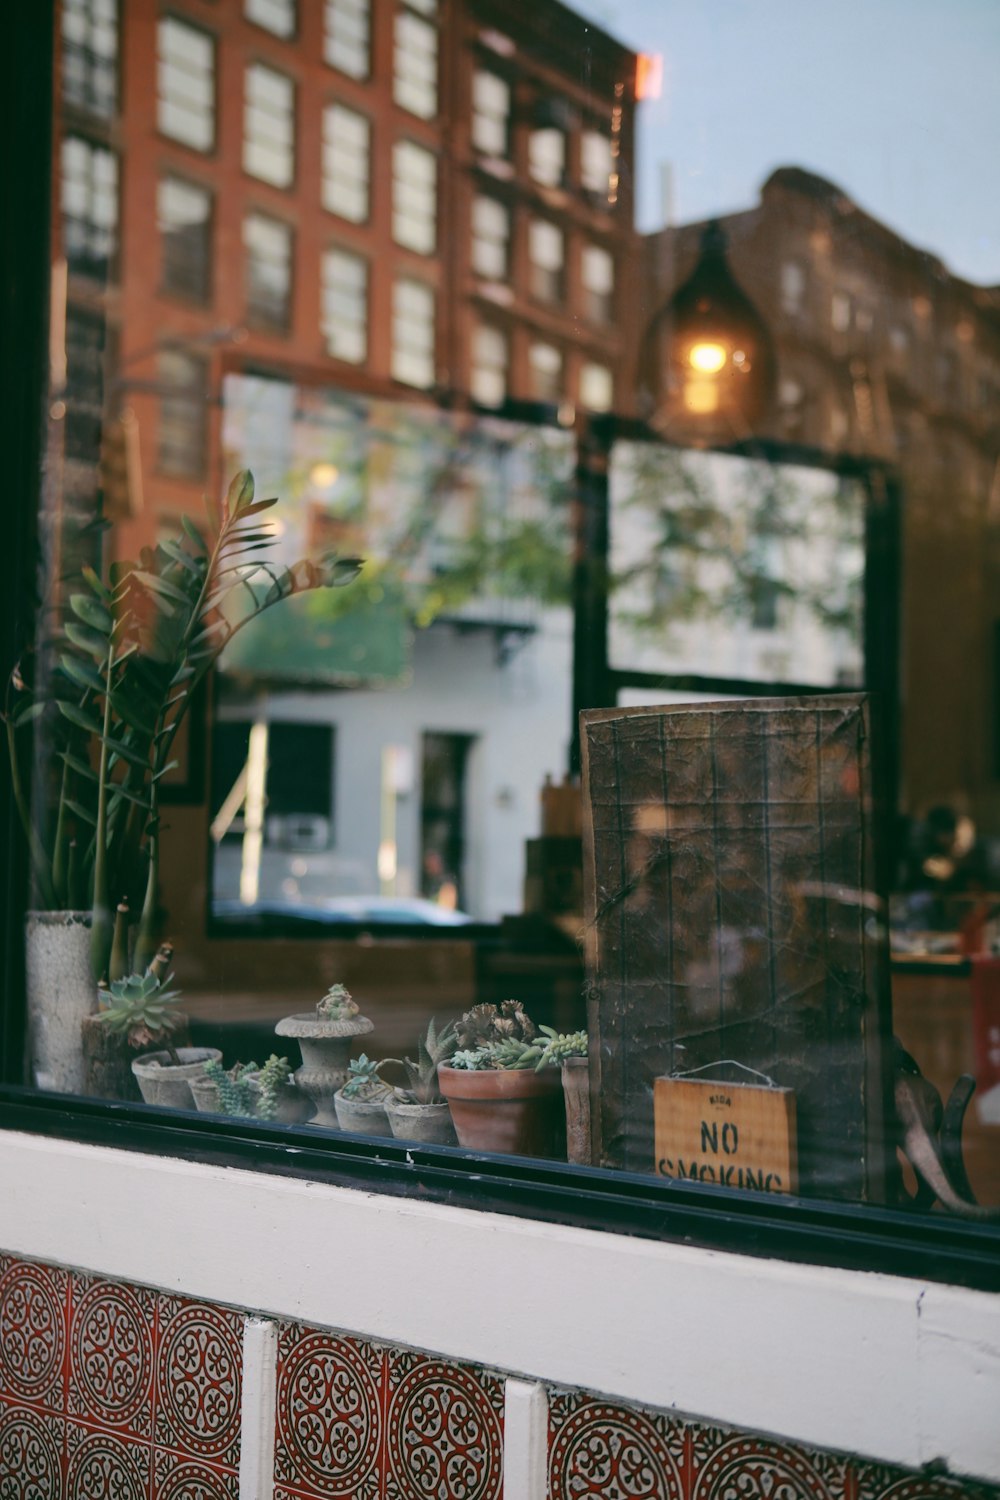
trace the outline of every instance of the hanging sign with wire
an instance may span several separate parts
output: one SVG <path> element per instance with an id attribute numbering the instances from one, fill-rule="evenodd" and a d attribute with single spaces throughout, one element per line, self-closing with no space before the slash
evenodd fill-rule
<path id="1" fill-rule="evenodd" d="M 791 1089 L 774 1086 L 770 1079 L 758 1084 L 681 1076 L 656 1078 L 654 1085 L 654 1131 L 656 1170 L 659 1175 L 740 1189 L 785 1193 L 796 1191 L 797 1183 L 795 1094 Z"/>

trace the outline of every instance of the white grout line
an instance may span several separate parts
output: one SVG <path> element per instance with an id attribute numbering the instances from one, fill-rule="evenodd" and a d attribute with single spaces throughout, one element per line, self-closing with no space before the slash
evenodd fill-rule
<path id="1" fill-rule="evenodd" d="M 546 1500 L 547 1487 L 548 1399 L 543 1384 L 508 1378 L 505 1383 L 503 1500 Z"/>
<path id="2" fill-rule="evenodd" d="M 273 1500 L 274 1472 L 276 1381 L 277 1363 L 277 1324 L 249 1316 L 244 1322 L 241 1447 L 239 1478 L 239 1500 Z"/>

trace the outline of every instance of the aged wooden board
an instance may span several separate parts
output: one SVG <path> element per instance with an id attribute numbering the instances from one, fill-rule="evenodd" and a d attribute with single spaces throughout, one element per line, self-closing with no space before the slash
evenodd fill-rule
<path id="1" fill-rule="evenodd" d="M 663 1078 L 654 1081 L 655 1169 L 661 1175 L 749 1190 L 788 1193 L 797 1189 L 795 1122 L 795 1099 L 792 1090 L 718 1080 Z"/>
<path id="2" fill-rule="evenodd" d="M 595 1161 L 643 1172 L 654 1169 L 653 1081 L 732 1060 L 763 1073 L 797 1095 L 799 1189 L 844 1198 L 884 1199 L 889 1016 L 887 965 L 874 937 L 869 734 L 865 698 L 844 696 L 588 711 L 582 715 L 585 883 Z"/>

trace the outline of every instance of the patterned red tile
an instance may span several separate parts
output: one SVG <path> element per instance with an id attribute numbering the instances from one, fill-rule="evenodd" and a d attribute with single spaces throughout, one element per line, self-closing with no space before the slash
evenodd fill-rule
<path id="1" fill-rule="evenodd" d="M 381 1348 L 365 1342 L 288 1325 L 283 1326 L 279 1335 L 275 1462 L 276 1496 L 323 1497 L 328 1500 L 377 1500 L 380 1495 L 380 1463 L 383 1443 L 382 1386 L 385 1357 Z"/>
<path id="2" fill-rule="evenodd" d="M 61 1500 L 65 1492 L 63 1483 L 62 1456 L 65 1423 L 63 1419 L 25 1408 L 0 1406 L 0 1500 Z"/>
<path id="3" fill-rule="evenodd" d="M 686 1500 L 684 1477 L 687 1439 L 685 1423 L 665 1416 L 572 1393 L 557 1393 L 550 1402 L 549 1492 L 552 1500 L 583 1500 L 587 1497 L 614 1497 L 618 1500 Z"/>
<path id="4" fill-rule="evenodd" d="M 239 1464 L 242 1372 L 242 1339 L 243 1315 L 222 1307 L 163 1295 L 159 1299 L 156 1368 L 154 1441 L 156 1446 L 236 1470 Z"/>
<path id="5" fill-rule="evenodd" d="M 759 1496 L 763 1500 L 844 1500 L 846 1481 L 846 1463 L 837 1457 L 819 1454 L 748 1435 L 728 1433 L 706 1453 L 700 1443 L 693 1444 L 696 1464 L 691 1475 L 689 1500 L 726 1500 L 739 1495 Z M 701 1433 L 713 1433 L 713 1429 L 701 1429 Z"/>
<path id="6" fill-rule="evenodd" d="M 68 1392 L 68 1414 L 89 1422 L 123 1429 L 132 1436 L 149 1439 L 152 1426 L 152 1396 L 156 1297 L 146 1290 L 88 1277 L 73 1277 Z"/>
<path id="7" fill-rule="evenodd" d="M 854 1482 L 857 1500 L 998 1500 L 1000 1488 L 941 1476 L 925 1476 L 910 1474 L 895 1467 L 852 1460 L 849 1466 Z"/>
<path id="8" fill-rule="evenodd" d="M 5 1259 L 0 1272 L 0 1396 L 40 1406 L 60 1414 L 65 1410 L 64 1363 L 66 1345 L 66 1312 L 68 1277 L 66 1271 L 30 1262 Z"/>
<path id="9" fill-rule="evenodd" d="M 386 1500 L 498 1500 L 502 1490 L 504 1382 L 492 1373 L 407 1352 L 391 1350 L 387 1364 L 388 1406 L 383 1494 Z"/>
<path id="10" fill-rule="evenodd" d="M 66 1500 L 148 1500 L 150 1489 L 150 1454 L 148 1446 L 119 1434 L 93 1429 L 70 1420 L 66 1423 L 67 1445 Z"/>
<path id="11" fill-rule="evenodd" d="M 154 1454 L 154 1483 L 152 1500 L 239 1500 L 239 1480 L 235 1472 L 197 1460 L 177 1460 L 175 1456 L 159 1450 Z"/>

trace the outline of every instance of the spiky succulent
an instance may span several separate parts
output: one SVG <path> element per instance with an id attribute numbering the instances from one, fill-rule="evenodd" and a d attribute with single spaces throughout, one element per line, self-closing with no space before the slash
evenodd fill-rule
<path id="1" fill-rule="evenodd" d="M 370 1102 L 383 1098 L 392 1091 L 379 1075 L 381 1063 L 368 1058 L 363 1052 L 357 1059 L 352 1059 L 349 1065 L 349 1076 L 341 1090 L 342 1097 L 349 1099 Z"/>
<path id="2" fill-rule="evenodd" d="M 486 1069 L 492 1066 L 490 1046 L 471 1049 L 462 1049 L 455 1052 L 449 1061 L 449 1065 L 453 1068 L 464 1071 L 476 1071 Z"/>
<path id="3" fill-rule="evenodd" d="M 320 1018 L 338 1021 L 351 1019 L 359 1013 L 359 1007 L 344 984 L 338 983 L 331 986 L 327 993 L 317 1004 L 317 1013 Z"/>
<path id="4" fill-rule="evenodd" d="M 432 1017 L 424 1035 L 418 1039 L 417 1058 L 389 1059 L 405 1069 L 408 1082 L 407 1088 L 396 1088 L 395 1093 L 406 1102 L 429 1104 L 443 1102 L 438 1083 L 437 1065 L 449 1060 L 455 1052 L 457 1044 L 456 1030 L 453 1023 L 449 1023 L 439 1030 Z"/>
<path id="5" fill-rule="evenodd" d="M 98 1011 L 97 1018 L 111 1033 L 125 1037 L 131 1047 L 138 1048 L 162 1043 L 170 1047 L 170 1037 L 181 1023 L 181 1017 L 173 1008 L 181 992 L 168 989 L 172 975 L 161 981 L 155 973 L 148 972 L 144 975 L 134 974 L 112 981 L 104 1007 Z"/>
<path id="6" fill-rule="evenodd" d="M 536 1064 L 536 1070 L 546 1066 L 560 1066 L 566 1059 L 581 1057 L 586 1058 L 588 1054 L 588 1040 L 586 1030 L 581 1030 L 571 1033 L 559 1033 L 552 1027 L 543 1024 L 539 1028 L 545 1038 L 540 1056 Z"/>
<path id="7" fill-rule="evenodd" d="M 257 1117 L 263 1120 L 272 1120 L 276 1118 L 282 1093 L 289 1086 L 291 1070 L 291 1066 L 287 1058 L 271 1054 L 260 1071 L 258 1082 L 258 1092 L 256 1108 Z"/>
<path id="8" fill-rule="evenodd" d="M 252 1118 L 256 1113 L 258 1065 L 254 1062 L 238 1064 L 227 1071 L 216 1058 L 204 1063 L 204 1074 L 216 1084 L 220 1112 L 233 1118 Z"/>
<path id="9" fill-rule="evenodd" d="M 536 1035 L 536 1028 L 525 1011 L 520 1001 L 511 999 L 502 1002 L 499 1008 L 491 1003 L 478 1004 L 465 1013 L 457 1027 L 457 1043 L 460 1050 L 471 1050 L 505 1041 L 530 1042 Z"/>

